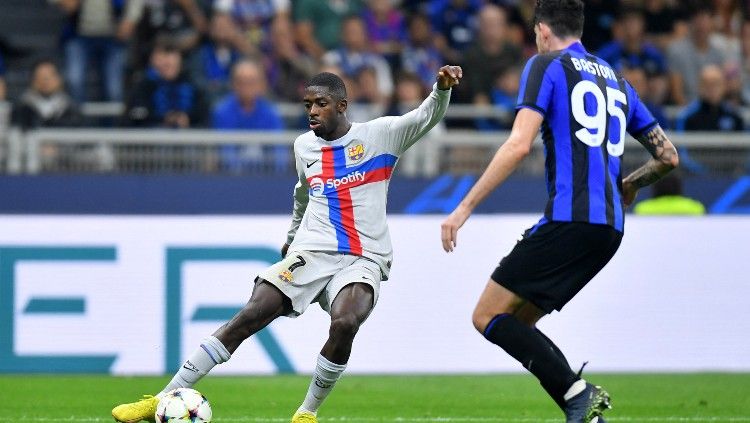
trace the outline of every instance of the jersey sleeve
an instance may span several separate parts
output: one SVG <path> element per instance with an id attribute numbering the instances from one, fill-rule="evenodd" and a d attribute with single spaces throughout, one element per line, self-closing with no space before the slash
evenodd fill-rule
<path id="1" fill-rule="evenodd" d="M 309 198 L 309 185 L 304 173 L 304 166 L 301 160 L 298 150 L 298 142 L 295 142 L 295 163 L 299 179 L 294 188 L 293 193 L 294 207 L 293 205 L 292 221 L 288 231 L 286 243 L 291 244 L 300 225 L 308 204 Z"/>
<path id="2" fill-rule="evenodd" d="M 393 117 L 395 116 L 386 117 L 374 120 L 384 125 L 384 134 L 388 143 L 387 149 L 397 155 L 400 155 L 427 133 L 445 116 L 450 100 L 451 90 L 440 90 L 435 83 L 432 91 L 428 97 L 423 101 L 419 107 L 401 116 Z"/>
<path id="3" fill-rule="evenodd" d="M 626 81 L 625 84 L 630 107 L 627 125 L 627 132 L 634 137 L 636 137 L 650 130 L 659 123 L 645 105 L 641 101 L 635 89 Z"/>
<path id="4" fill-rule="evenodd" d="M 548 70 L 555 57 L 548 55 L 536 55 L 527 62 L 521 77 L 517 104 L 516 109 L 529 108 L 534 110 L 544 115 L 546 114 L 552 99 L 554 84 Z"/>

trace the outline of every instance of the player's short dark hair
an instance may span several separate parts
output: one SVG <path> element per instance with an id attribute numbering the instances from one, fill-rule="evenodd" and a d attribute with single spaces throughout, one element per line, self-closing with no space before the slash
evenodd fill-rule
<path id="1" fill-rule="evenodd" d="M 536 4 L 534 22 L 535 25 L 542 22 L 549 26 L 554 34 L 559 38 L 573 37 L 580 38 L 583 32 L 584 16 L 584 3 L 580 0 L 537 0 Z"/>
<path id="2" fill-rule="evenodd" d="M 346 99 L 347 95 L 346 88 L 343 80 L 338 76 L 329 72 L 324 72 L 316 75 L 309 79 L 305 85 L 305 88 L 316 86 L 326 87 L 329 91 L 332 97 L 339 99 Z"/>

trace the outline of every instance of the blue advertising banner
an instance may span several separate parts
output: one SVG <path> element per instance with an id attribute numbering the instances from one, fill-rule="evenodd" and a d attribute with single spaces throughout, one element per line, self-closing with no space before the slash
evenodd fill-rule
<path id="1" fill-rule="evenodd" d="M 290 214 L 292 206 L 292 190 L 296 179 L 288 176 L 164 175 L 49 175 L 27 176 L 0 176 L 0 214 L 178 214 L 182 215 L 205 214 Z M 476 175 L 442 175 L 433 179 L 405 178 L 396 177 L 391 181 L 388 208 L 390 213 L 403 214 L 443 214 L 451 211 L 476 181 Z M 685 179 L 685 194 L 702 202 L 712 214 L 750 214 L 750 176 L 714 178 L 698 176 Z M 542 213 L 546 200 L 545 183 L 542 177 L 520 177 L 513 177 L 491 195 L 478 209 L 477 213 Z M 645 189 L 639 199 L 647 198 L 651 193 Z"/>

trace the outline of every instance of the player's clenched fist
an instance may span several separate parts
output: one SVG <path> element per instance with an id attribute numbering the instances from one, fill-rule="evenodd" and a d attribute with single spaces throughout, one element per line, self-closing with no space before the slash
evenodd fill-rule
<path id="1" fill-rule="evenodd" d="M 445 90 L 452 88 L 453 86 L 458 85 L 463 76 L 463 72 L 461 66 L 453 66 L 447 65 L 440 68 L 438 72 L 437 79 L 437 83 L 438 89 Z"/>

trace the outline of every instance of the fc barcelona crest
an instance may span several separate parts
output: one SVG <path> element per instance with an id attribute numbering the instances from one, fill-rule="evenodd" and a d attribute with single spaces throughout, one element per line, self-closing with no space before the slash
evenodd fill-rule
<path id="1" fill-rule="evenodd" d="M 283 270 L 278 276 L 280 280 L 285 281 L 283 282 L 291 283 L 293 279 L 293 276 L 291 271 L 287 270 Z"/>
<path id="2" fill-rule="evenodd" d="M 348 148 L 348 155 L 350 160 L 355 162 L 360 160 L 363 158 L 364 154 L 364 147 L 361 143 L 356 145 Z"/>

